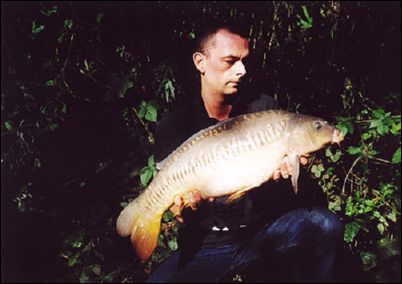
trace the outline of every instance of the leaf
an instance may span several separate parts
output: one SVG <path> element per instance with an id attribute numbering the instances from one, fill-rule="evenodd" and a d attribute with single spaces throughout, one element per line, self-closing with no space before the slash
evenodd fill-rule
<path id="1" fill-rule="evenodd" d="M 151 168 L 147 167 L 146 167 L 141 170 L 140 177 L 141 184 L 145 187 L 146 187 L 153 176 L 153 170 Z"/>
<path id="2" fill-rule="evenodd" d="M 385 112 L 384 111 L 384 110 L 380 108 L 380 109 L 373 110 L 372 112 L 372 116 L 375 118 L 381 118 L 383 117 Z"/>
<path id="3" fill-rule="evenodd" d="M 84 271 L 82 271 L 80 275 L 79 282 L 82 283 L 88 283 L 89 278 L 90 277 L 86 275 Z"/>
<path id="4" fill-rule="evenodd" d="M 395 152 L 392 157 L 392 163 L 400 163 L 401 161 L 401 149 L 399 146 Z"/>
<path id="5" fill-rule="evenodd" d="M 356 155 L 362 153 L 362 151 L 360 147 L 349 146 L 347 150 L 347 152 L 351 155 Z"/>
<path id="6" fill-rule="evenodd" d="M 54 85 L 54 80 L 48 80 L 46 83 L 47 86 L 54 86 L 55 84 Z"/>
<path id="7" fill-rule="evenodd" d="M 163 216 L 163 220 L 166 222 L 168 222 L 172 220 L 173 218 L 173 213 L 170 211 L 166 211 L 166 212 Z"/>
<path id="8" fill-rule="evenodd" d="M 340 196 L 334 196 L 334 200 L 329 201 L 329 202 L 328 206 L 331 211 L 341 211 L 342 208 L 341 207 L 342 202 Z"/>
<path id="9" fill-rule="evenodd" d="M 93 273 L 97 276 L 100 276 L 101 272 L 101 268 L 99 264 L 96 264 L 92 269 Z"/>
<path id="10" fill-rule="evenodd" d="M 178 249 L 178 245 L 176 239 L 171 239 L 173 240 L 169 240 L 168 243 L 169 248 L 173 251 L 176 251 Z"/>
<path id="11" fill-rule="evenodd" d="M 311 169 L 311 171 L 315 176 L 315 177 L 319 178 L 321 175 L 321 174 L 324 170 L 324 168 L 322 164 L 318 164 L 320 165 L 313 165 Z"/>
<path id="12" fill-rule="evenodd" d="M 368 251 L 364 251 L 360 254 L 362 262 L 365 267 L 373 267 L 377 265 L 376 262 L 376 255 L 373 253 Z"/>
<path id="13" fill-rule="evenodd" d="M 154 102 L 151 101 L 147 103 L 146 110 L 145 119 L 152 122 L 156 122 L 157 120 L 157 110 L 156 106 Z"/>
<path id="14" fill-rule="evenodd" d="M 385 228 L 383 224 L 382 223 L 378 223 L 377 226 L 377 228 L 380 234 L 383 235 L 384 234 L 384 230 Z"/>
<path id="15" fill-rule="evenodd" d="M 400 244 L 399 246 L 400 240 L 398 242 L 398 239 L 390 239 L 389 237 L 385 237 L 378 241 L 378 246 L 383 254 L 388 258 L 392 256 L 397 256 L 401 254 L 400 249 Z"/>
<path id="16" fill-rule="evenodd" d="M 59 6 L 53 6 L 50 10 L 46 11 L 42 10 L 40 12 L 45 15 L 49 17 L 50 16 L 56 13 L 57 13 L 58 7 Z"/>
<path id="17" fill-rule="evenodd" d="M 397 123 L 399 124 L 393 123 L 392 124 L 390 131 L 393 135 L 400 135 L 401 129 L 401 122 Z"/>
<path id="18" fill-rule="evenodd" d="M 66 114 L 67 108 L 67 106 L 64 102 L 61 110 L 62 112 L 62 113 Z"/>
<path id="19" fill-rule="evenodd" d="M 332 153 L 329 147 L 326 150 L 325 155 L 330 158 L 332 162 L 336 162 L 340 159 L 341 155 L 341 152 L 338 148 L 335 153 L 335 154 Z"/>
<path id="20" fill-rule="evenodd" d="M 361 227 L 359 223 L 355 221 L 348 223 L 345 225 L 344 240 L 349 243 L 351 243 L 354 239 Z"/>
<path id="21" fill-rule="evenodd" d="M 313 19 L 310 15 L 308 11 L 307 6 L 303 5 L 302 6 L 303 12 L 305 19 L 302 19 L 298 14 L 297 16 L 299 20 L 297 23 L 298 27 L 299 25 L 301 29 L 308 29 L 312 28 L 313 24 Z"/>
<path id="22" fill-rule="evenodd" d="M 33 21 L 32 24 L 32 32 L 33 34 L 37 34 L 41 32 L 46 28 L 44 27 L 46 26 L 42 25 L 37 26 L 36 21 Z"/>
<path id="23" fill-rule="evenodd" d="M 75 253 L 75 254 L 68 257 L 68 266 L 71 267 L 75 265 L 76 264 L 77 264 L 80 254 L 80 252 L 79 252 Z"/>
<path id="24" fill-rule="evenodd" d="M 5 128 L 8 130 L 12 130 L 13 126 L 12 128 L 12 125 L 10 121 L 6 121 L 4 124 Z"/>
<path id="25" fill-rule="evenodd" d="M 71 19 L 65 19 L 64 22 L 64 28 L 68 30 L 71 30 L 73 26 L 73 20 Z"/>
<path id="26" fill-rule="evenodd" d="M 194 32 L 190 32 L 189 31 L 188 36 L 190 39 L 195 39 L 196 37 L 195 33 Z"/>
<path id="27" fill-rule="evenodd" d="M 388 219 L 395 223 L 397 222 L 396 213 L 397 212 L 393 211 L 389 213 L 388 212 L 387 217 Z"/>
<path id="28" fill-rule="evenodd" d="M 141 102 L 140 109 L 138 112 L 138 115 L 141 119 L 145 117 L 146 111 L 145 105 L 144 107 L 142 103 Z"/>
<path id="29" fill-rule="evenodd" d="M 148 166 L 151 167 L 155 165 L 155 162 L 154 155 L 150 155 L 152 156 L 149 156 L 148 161 Z"/>
<path id="30" fill-rule="evenodd" d="M 353 134 L 354 130 L 353 122 L 351 122 L 355 119 L 352 117 L 337 117 L 338 122 L 336 124 L 336 128 L 338 128 L 343 136 L 344 136 L 348 133 Z"/>

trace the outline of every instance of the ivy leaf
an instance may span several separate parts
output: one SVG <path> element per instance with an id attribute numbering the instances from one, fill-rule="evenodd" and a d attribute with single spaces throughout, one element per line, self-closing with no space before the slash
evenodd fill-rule
<path id="1" fill-rule="evenodd" d="M 343 136 L 346 136 L 347 133 L 353 134 L 354 130 L 353 122 L 351 122 L 355 119 L 352 117 L 337 117 L 338 122 L 336 124 L 336 128 L 338 128 Z"/>
<path id="2" fill-rule="evenodd" d="M 314 174 L 316 178 L 318 178 L 322 175 L 321 174 L 324 170 L 324 168 L 322 164 L 318 164 L 320 165 L 313 165 L 311 169 L 311 172 Z"/>
<path id="3" fill-rule="evenodd" d="M 356 155 L 362 153 L 362 151 L 360 147 L 349 146 L 347 150 L 347 152 L 351 155 Z"/>

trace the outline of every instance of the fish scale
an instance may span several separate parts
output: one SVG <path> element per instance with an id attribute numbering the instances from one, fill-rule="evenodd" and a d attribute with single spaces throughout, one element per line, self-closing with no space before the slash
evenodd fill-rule
<path id="1" fill-rule="evenodd" d="M 216 197 L 228 195 L 228 201 L 233 201 L 241 196 L 251 189 L 270 179 L 286 157 L 291 161 L 290 168 L 295 170 L 291 172 L 293 188 L 297 193 L 297 178 L 299 171 L 299 156 L 321 149 L 328 143 L 338 142 L 343 139 L 335 128 L 322 119 L 314 117 L 282 111 L 271 111 L 247 114 L 232 118 L 200 131 L 188 139 L 160 163 L 160 170 L 148 187 L 143 193 L 129 204 L 119 215 L 116 227 L 118 234 L 124 237 L 131 235 L 131 240 L 140 259 L 145 262 L 152 253 L 156 245 L 162 216 L 165 211 L 174 204 L 175 197 L 179 196 L 185 200 L 189 192 L 198 191 L 203 198 Z"/>

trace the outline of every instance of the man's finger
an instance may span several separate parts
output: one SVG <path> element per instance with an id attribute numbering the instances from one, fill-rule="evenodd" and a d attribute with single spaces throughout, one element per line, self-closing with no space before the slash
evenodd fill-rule
<path id="1" fill-rule="evenodd" d="M 197 191 L 194 191 L 189 193 L 189 200 L 190 204 L 200 202 L 202 198 L 201 194 Z"/>
<path id="2" fill-rule="evenodd" d="M 308 162 L 308 158 L 304 156 L 301 156 L 300 158 L 300 162 L 302 165 L 306 165 Z"/>
<path id="3" fill-rule="evenodd" d="M 168 209 L 172 212 L 172 214 L 175 216 L 180 214 L 180 206 L 175 204 L 173 205 Z"/>
<path id="4" fill-rule="evenodd" d="M 180 196 L 176 196 L 174 200 L 174 204 L 179 205 L 177 206 L 181 206 L 183 202 L 182 198 Z"/>
<path id="5" fill-rule="evenodd" d="M 273 180 L 278 180 L 279 179 L 281 175 L 280 170 L 276 170 L 273 175 Z"/>

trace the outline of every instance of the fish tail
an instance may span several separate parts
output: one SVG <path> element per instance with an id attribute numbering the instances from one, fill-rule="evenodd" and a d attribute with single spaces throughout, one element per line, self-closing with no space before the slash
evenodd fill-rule
<path id="1" fill-rule="evenodd" d="M 117 220 L 116 226 L 116 230 L 119 235 L 123 237 L 131 236 L 131 241 L 139 258 L 143 262 L 147 261 L 156 247 L 160 228 L 161 218 L 161 214 L 146 214 L 145 211 L 140 209 L 141 208 L 138 204 L 138 200 L 136 199 L 127 206 L 120 214 Z"/>
<path id="2" fill-rule="evenodd" d="M 131 242 L 135 248 L 138 257 L 139 257 L 142 263 L 148 260 L 152 254 L 157 244 L 160 228 L 161 220 L 161 216 L 149 219 L 142 218 L 142 216 L 136 216 L 134 220 L 135 225 L 133 231 L 131 235 Z"/>

